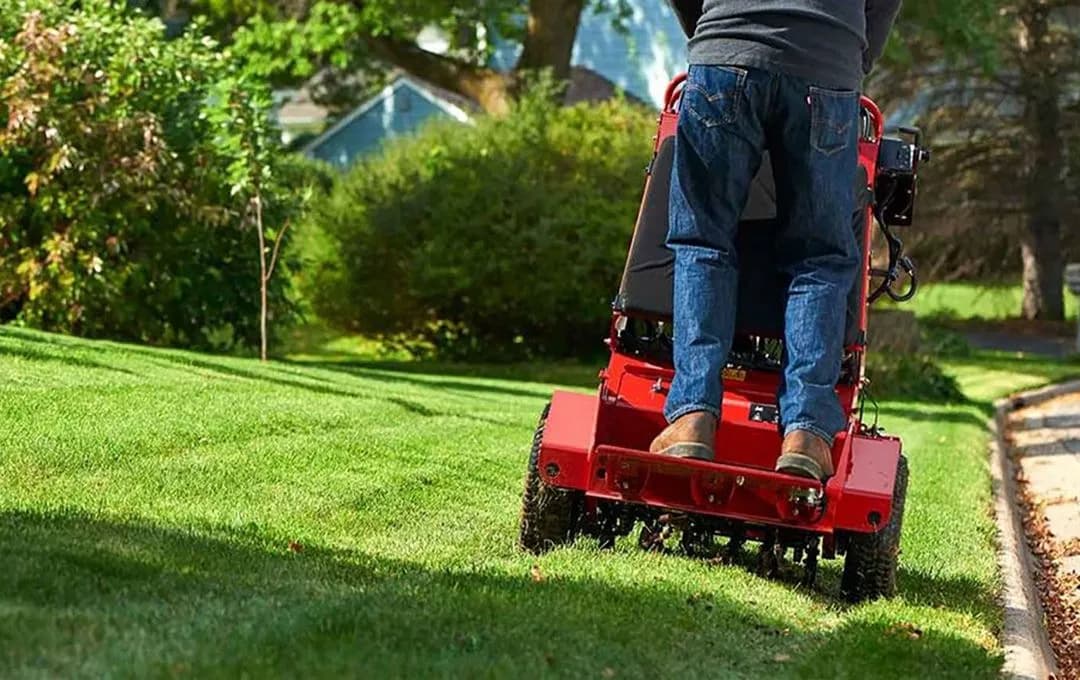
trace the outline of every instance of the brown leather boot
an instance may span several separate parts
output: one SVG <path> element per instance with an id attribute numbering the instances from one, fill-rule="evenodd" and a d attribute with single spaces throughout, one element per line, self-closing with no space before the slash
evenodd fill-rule
<path id="1" fill-rule="evenodd" d="M 831 452 L 831 448 L 825 440 L 811 432 L 803 430 L 794 430 L 785 436 L 782 447 L 781 454 L 776 463 L 776 471 L 797 476 L 809 478 L 824 482 L 834 474 Z"/>
<path id="2" fill-rule="evenodd" d="M 692 412 L 678 418 L 660 433 L 653 441 L 650 447 L 650 452 L 662 455 L 711 461 L 715 458 L 714 448 L 717 420 L 710 412 Z"/>

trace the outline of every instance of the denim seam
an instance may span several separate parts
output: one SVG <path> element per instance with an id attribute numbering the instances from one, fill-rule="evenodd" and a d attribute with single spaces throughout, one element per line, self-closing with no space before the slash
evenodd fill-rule
<path id="1" fill-rule="evenodd" d="M 667 420 L 670 423 L 687 414 L 695 412 L 707 412 L 715 417 L 719 417 L 719 408 L 708 405 L 700 404 L 688 404 L 673 411 L 669 414 L 665 414 Z"/>
<path id="2" fill-rule="evenodd" d="M 858 108 L 850 121 L 844 125 L 840 126 L 835 125 L 835 121 L 822 120 L 825 115 L 825 101 L 832 99 L 838 104 L 849 105 L 846 100 L 854 98 L 860 94 L 856 91 L 836 91 L 810 86 L 808 100 L 811 104 L 810 144 L 813 149 L 827 157 L 832 157 L 850 147 L 849 132 L 858 120 Z M 821 141 L 824 129 L 838 138 L 844 138 L 844 143 L 831 146 L 822 146 Z M 817 102 L 813 102 L 816 96 Z"/>
<path id="3" fill-rule="evenodd" d="M 819 437 L 827 442 L 831 448 L 835 440 L 835 435 L 827 433 L 819 427 L 809 422 L 797 422 L 786 426 L 784 434 L 786 436 L 796 431 L 804 431 L 809 432 Z"/>

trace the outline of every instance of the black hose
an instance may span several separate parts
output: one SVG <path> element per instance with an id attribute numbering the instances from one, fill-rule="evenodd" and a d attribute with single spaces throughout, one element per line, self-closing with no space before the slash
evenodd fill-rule
<path id="1" fill-rule="evenodd" d="M 903 241 L 893 233 L 880 207 L 888 204 L 891 199 L 892 193 L 888 197 L 878 203 L 874 211 L 874 215 L 887 242 L 889 251 L 889 258 L 887 270 L 871 269 L 871 276 L 876 277 L 882 277 L 882 282 L 868 297 L 868 304 L 872 304 L 883 295 L 887 295 L 896 302 L 905 302 L 911 300 L 917 292 L 919 284 L 914 264 L 904 253 Z M 892 287 L 901 277 L 901 271 L 909 277 L 910 283 L 907 291 L 903 293 L 897 293 Z"/>

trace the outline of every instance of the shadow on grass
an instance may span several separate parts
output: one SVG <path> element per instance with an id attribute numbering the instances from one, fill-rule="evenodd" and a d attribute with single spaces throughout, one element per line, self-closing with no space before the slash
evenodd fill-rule
<path id="1" fill-rule="evenodd" d="M 897 597 L 911 605 L 967 613 L 986 621 L 995 621 L 999 610 L 997 598 L 993 589 L 969 577 L 942 577 L 906 567 L 902 558 L 898 574 Z M 777 576 L 773 579 L 801 592 L 820 603 L 845 612 L 856 609 L 860 606 L 840 598 L 840 585 L 843 568 L 843 557 L 833 560 L 822 560 L 815 585 L 811 589 L 802 583 L 803 567 L 792 562 L 788 551 Z M 732 562 L 726 562 L 758 575 L 758 544 L 748 544 Z M 670 554 L 682 559 L 696 559 L 675 551 Z"/>
<path id="2" fill-rule="evenodd" d="M 130 370 L 69 353 L 55 352 L 33 346 L 28 338 L 20 338 L 20 343 L 16 345 L 5 343 L 0 344 L 0 356 L 11 356 L 38 362 L 55 362 L 74 367 L 101 370 L 130 375 L 135 375 Z"/>
<path id="3" fill-rule="evenodd" d="M 311 371 L 305 371 L 280 363 L 253 364 L 228 357 L 205 356 L 177 350 L 167 350 L 128 345 L 116 345 L 120 351 L 150 365 L 171 369 L 193 369 L 224 378 L 244 380 L 317 394 L 356 400 L 381 401 L 393 404 L 411 413 L 427 417 L 451 417 L 504 426 L 507 421 L 482 416 L 464 411 L 451 411 L 436 409 L 417 401 L 390 395 L 355 381 L 335 381 Z M 82 348 L 79 340 L 68 341 L 36 333 L 4 333 L 15 338 L 17 342 L 5 343 L 0 335 L 0 355 L 18 356 L 36 361 L 56 363 L 82 368 L 100 369 L 131 375 L 139 375 L 139 371 L 93 360 L 72 353 Z M 399 383 L 426 387 L 432 390 L 457 390 L 465 392 L 540 398 L 550 393 L 542 388 L 531 390 L 457 380 L 418 377 L 404 373 L 399 374 L 387 369 L 343 368 L 337 365 L 329 365 L 343 375 L 390 383 Z"/>
<path id="4" fill-rule="evenodd" d="M 984 404 L 974 404 L 966 404 L 978 411 L 981 415 L 974 414 L 971 409 L 950 409 L 943 407 L 930 410 L 905 408 L 901 405 L 881 405 L 877 412 L 880 418 L 885 419 L 892 417 L 905 419 L 918 422 L 944 422 L 971 425 L 983 430 L 988 429 L 988 420 L 993 414 L 992 406 Z M 873 411 L 868 408 L 867 419 L 873 421 Z"/>
<path id="5" fill-rule="evenodd" d="M 181 350 L 97 341 L 116 349 L 120 353 L 141 358 L 163 367 L 190 367 L 227 376 L 348 398 L 372 398 L 367 392 L 303 369 L 317 369 L 325 374 L 409 384 L 434 389 L 454 390 L 476 394 L 489 393 L 493 395 L 534 398 L 547 396 L 551 391 L 539 385 L 532 388 L 510 386 L 447 378 L 447 376 L 477 379 L 566 385 L 572 387 L 593 388 L 598 385 L 599 364 L 540 362 L 533 364 L 478 364 L 418 361 L 304 362 L 275 361 L 257 365 L 236 357 L 205 355 Z M 4 334 L 17 340 L 19 344 L 0 348 L 0 354 L 7 353 L 43 361 L 54 361 L 82 367 L 99 368 L 131 374 L 136 372 L 71 354 L 86 347 L 84 340 L 5 328 Z"/>
<path id="6" fill-rule="evenodd" d="M 78 513 L 50 514 L 0 512 L 0 539 L 5 547 L 5 578 L 0 581 L 0 635 L 6 672 L 99 675 L 120 670 L 133 675 L 256 676 L 272 675 L 398 677 L 452 676 L 613 676 L 621 677 L 765 675 L 769 677 L 995 677 L 1000 660 L 962 637 L 932 630 L 914 641 L 877 617 L 849 612 L 837 628 L 804 630 L 718 592 L 697 594 L 649 577 L 631 585 L 553 575 L 534 581 L 524 560 L 520 577 L 490 568 L 432 566 L 313 546 L 289 553 L 287 544 L 252 531 L 213 529 L 206 535 L 139 522 L 102 520 Z M 963 584 L 952 590 L 946 582 L 942 598 L 971 596 Z"/>
<path id="7" fill-rule="evenodd" d="M 1076 355 L 1062 359 L 1045 358 L 1000 351 L 982 350 L 961 356 L 947 355 L 940 358 L 951 365 L 998 371 L 1011 371 L 1019 373 L 1028 373 L 1043 376 L 1049 380 L 1063 381 L 1080 378 L 1080 356 Z"/>
<path id="8" fill-rule="evenodd" d="M 158 365 L 168 367 L 184 366 L 194 368 L 222 376 L 266 383 L 287 388 L 304 390 L 325 395 L 355 399 L 372 399 L 376 397 L 357 390 L 348 390 L 333 386 L 327 381 L 300 380 L 278 377 L 262 367 L 257 371 L 239 368 L 228 363 L 197 359 L 190 356 L 177 356 L 163 359 L 159 354 L 149 354 L 150 361 Z"/>
<path id="9" fill-rule="evenodd" d="M 425 417 L 447 417 L 462 418 L 478 422 L 497 425 L 506 425 L 505 421 L 469 413 L 445 411 L 431 408 L 415 401 L 399 397 L 389 396 L 359 389 L 349 390 L 334 386 L 336 384 L 305 374 L 299 374 L 304 380 L 279 377 L 273 373 L 280 373 L 273 365 L 261 366 L 258 371 L 241 369 L 228 364 L 194 359 L 190 357 L 178 357 L 175 362 L 164 362 L 152 357 L 153 362 L 163 365 L 177 364 L 191 367 L 225 376 L 273 384 L 273 385 L 312 392 L 318 394 L 354 399 L 383 401 L 400 407 L 411 413 Z"/>
<path id="10" fill-rule="evenodd" d="M 598 383 L 596 367 L 591 369 L 591 381 L 567 372 L 571 380 L 559 380 L 552 374 L 541 377 L 535 369 L 523 368 L 515 378 L 513 367 L 501 366 L 474 366 L 442 363 L 412 362 L 374 362 L 370 363 L 316 363 L 292 364 L 298 366 L 309 366 L 357 377 L 401 383 L 437 389 L 455 390 L 471 393 L 487 393 L 504 396 L 537 398 L 550 395 L 550 389 L 539 386 L 531 388 L 449 379 L 442 377 L 456 375 L 493 380 L 528 382 L 554 383 L 576 387 L 595 388 Z"/>

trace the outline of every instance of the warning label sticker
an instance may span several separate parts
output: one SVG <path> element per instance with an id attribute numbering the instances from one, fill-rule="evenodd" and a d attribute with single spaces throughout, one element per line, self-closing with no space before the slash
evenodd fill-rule
<path id="1" fill-rule="evenodd" d="M 778 408 L 774 405 L 755 403 L 751 403 L 749 417 L 751 421 L 777 424 L 779 420 Z"/>

